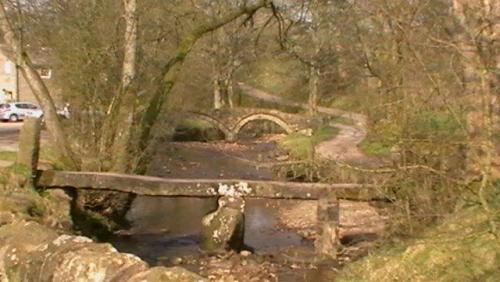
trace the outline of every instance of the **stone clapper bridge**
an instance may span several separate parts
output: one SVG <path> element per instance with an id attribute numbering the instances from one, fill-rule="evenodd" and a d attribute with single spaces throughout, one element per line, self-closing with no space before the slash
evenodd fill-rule
<path id="1" fill-rule="evenodd" d="M 244 126 L 253 121 L 270 121 L 282 128 L 287 134 L 298 132 L 309 136 L 312 132 L 311 126 L 311 121 L 303 115 L 283 112 L 278 110 L 259 108 L 234 108 L 232 109 L 226 109 L 203 111 L 191 111 L 181 114 L 181 119 L 187 119 L 202 120 L 212 125 L 224 133 L 225 140 L 229 142 L 233 142 L 237 140 L 239 133 Z"/>
<path id="2" fill-rule="evenodd" d="M 318 211 L 319 232 L 315 244 L 316 251 L 319 257 L 336 258 L 337 250 L 339 243 L 338 233 L 339 219 L 339 199 L 374 200 L 383 198 L 372 185 L 350 183 L 340 184 L 318 183 L 307 183 L 230 179 L 181 179 L 110 173 L 42 170 L 37 170 L 40 139 L 41 124 L 39 119 L 26 119 L 19 138 L 19 151 L 17 159 L 17 163 L 31 169 L 33 175 L 36 175 L 34 183 L 37 188 L 48 189 L 111 191 L 147 196 L 164 197 L 196 197 L 201 198 L 212 197 L 229 198 L 234 197 L 242 201 L 246 198 L 284 199 L 307 200 L 319 200 Z M 231 130 L 236 133 L 249 121 L 262 117 L 263 113 L 255 113 L 239 121 Z M 223 208 L 222 204 L 219 209 Z"/>
<path id="3" fill-rule="evenodd" d="M 316 253 L 322 257 L 335 258 L 339 244 L 338 236 L 339 216 L 339 208 L 338 199 L 374 200 L 378 199 L 373 186 L 349 183 L 341 184 L 284 182 L 230 179 L 180 179 L 110 173 L 59 171 L 39 171 L 36 183 L 37 187 L 44 189 L 71 189 L 112 191 L 145 196 L 166 197 L 195 197 L 199 198 L 214 197 L 262 198 L 271 199 L 319 200 L 318 209 L 319 235 L 315 243 Z"/>

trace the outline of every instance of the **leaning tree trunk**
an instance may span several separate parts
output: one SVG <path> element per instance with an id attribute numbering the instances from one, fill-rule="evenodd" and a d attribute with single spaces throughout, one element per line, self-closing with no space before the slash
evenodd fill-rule
<path id="1" fill-rule="evenodd" d="M 153 96 L 149 102 L 142 120 L 138 151 L 142 152 L 147 149 L 151 135 L 152 130 L 163 107 L 163 103 L 175 84 L 185 59 L 199 39 L 205 34 L 215 30 L 236 19 L 245 14 L 250 15 L 254 13 L 259 9 L 267 5 L 269 0 L 259 0 L 252 4 L 244 5 L 238 9 L 229 13 L 218 19 L 207 22 L 199 26 L 183 38 L 176 50 L 174 55 L 163 68 L 162 81 L 161 88 Z M 139 161 L 139 172 L 142 170 L 148 156 L 146 154 Z"/>
<path id="2" fill-rule="evenodd" d="M 18 39 L 16 39 L 12 26 L 7 17 L 4 2 L 0 0 L 0 27 L 4 35 L 5 42 L 14 53 L 18 55 L 19 66 L 23 75 L 43 110 L 46 125 L 58 149 L 61 154 L 61 158 L 67 167 L 74 170 L 79 169 L 79 162 L 71 149 L 70 144 L 64 132 L 55 107 L 54 102 L 48 89 L 38 73 L 35 69 L 27 53 L 23 51 L 23 47 Z"/>

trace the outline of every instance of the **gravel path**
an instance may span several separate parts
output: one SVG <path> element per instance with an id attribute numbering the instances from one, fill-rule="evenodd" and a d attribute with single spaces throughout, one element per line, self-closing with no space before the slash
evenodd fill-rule
<path id="1" fill-rule="evenodd" d="M 321 158 L 343 162 L 361 162 L 367 158 L 365 154 L 359 149 L 358 145 L 363 141 L 366 136 L 366 131 L 357 127 L 335 123 L 330 124 L 330 126 L 340 129 L 339 133 L 333 138 L 320 143 L 316 146 L 315 151 Z"/>

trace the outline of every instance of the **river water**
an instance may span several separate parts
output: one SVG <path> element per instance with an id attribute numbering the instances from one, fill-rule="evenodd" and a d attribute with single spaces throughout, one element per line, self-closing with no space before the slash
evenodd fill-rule
<path id="1" fill-rule="evenodd" d="M 202 217 L 215 209 L 215 200 L 207 199 L 185 198 L 162 198 L 138 197 L 135 201 L 128 215 L 129 220 L 133 223 L 130 233 L 114 238 L 113 243 L 118 249 L 139 255 L 150 263 L 156 264 L 163 260 L 197 253 Z M 245 244 L 251 249 L 258 253 L 272 253 L 284 247 L 299 246 L 312 248 L 312 242 L 304 239 L 292 231 L 283 230 L 279 227 L 276 209 L 277 203 L 271 203 L 267 200 L 257 199 L 250 199 L 246 201 L 245 214 Z"/>
<path id="2" fill-rule="evenodd" d="M 120 251 L 136 254 L 152 265 L 173 265 L 178 258 L 189 258 L 193 261 L 200 260 L 203 255 L 198 248 L 202 217 L 216 208 L 215 199 L 183 198 L 136 197 L 127 215 L 128 220 L 132 223 L 132 228 L 111 239 L 111 243 Z M 267 142 L 239 144 L 174 143 L 159 149 L 148 174 L 163 177 L 192 178 L 229 178 L 252 179 L 273 179 L 273 172 L 267 169 L 256 169 L 252 162 L 273 161 L 277 155 L 273 143 Z M 293 201 L 281 200 L 247 199 L 245 210 L 245 244 L 257 255 L 272 257 L 277 257 L 286 250 L 310 256 L 314 251 L 313 242 L 304 239 L 293 231 L 280 229 L 277 210 L 280 205 L 293 205 Z M 302 272 L 287 268 L 278 275 L 280 281 L 318 281 L 318 270 Z M 195 263 L 185 267 L 197 272 L 199 266 Z"/>

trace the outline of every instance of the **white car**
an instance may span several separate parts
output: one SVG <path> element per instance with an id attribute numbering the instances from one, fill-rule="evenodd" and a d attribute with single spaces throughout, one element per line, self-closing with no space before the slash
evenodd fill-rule
<path id="1" fill-rule="evenodd" d="M 39 118 L 43 116 L 43 112 L 40 107 L 32 103 L 26 102 L 15 102 L 11 103 L 6 103 L 0 104 L 0 120 L 16 122 L 22 120 L 27 117 L 32 117 Z"/>

